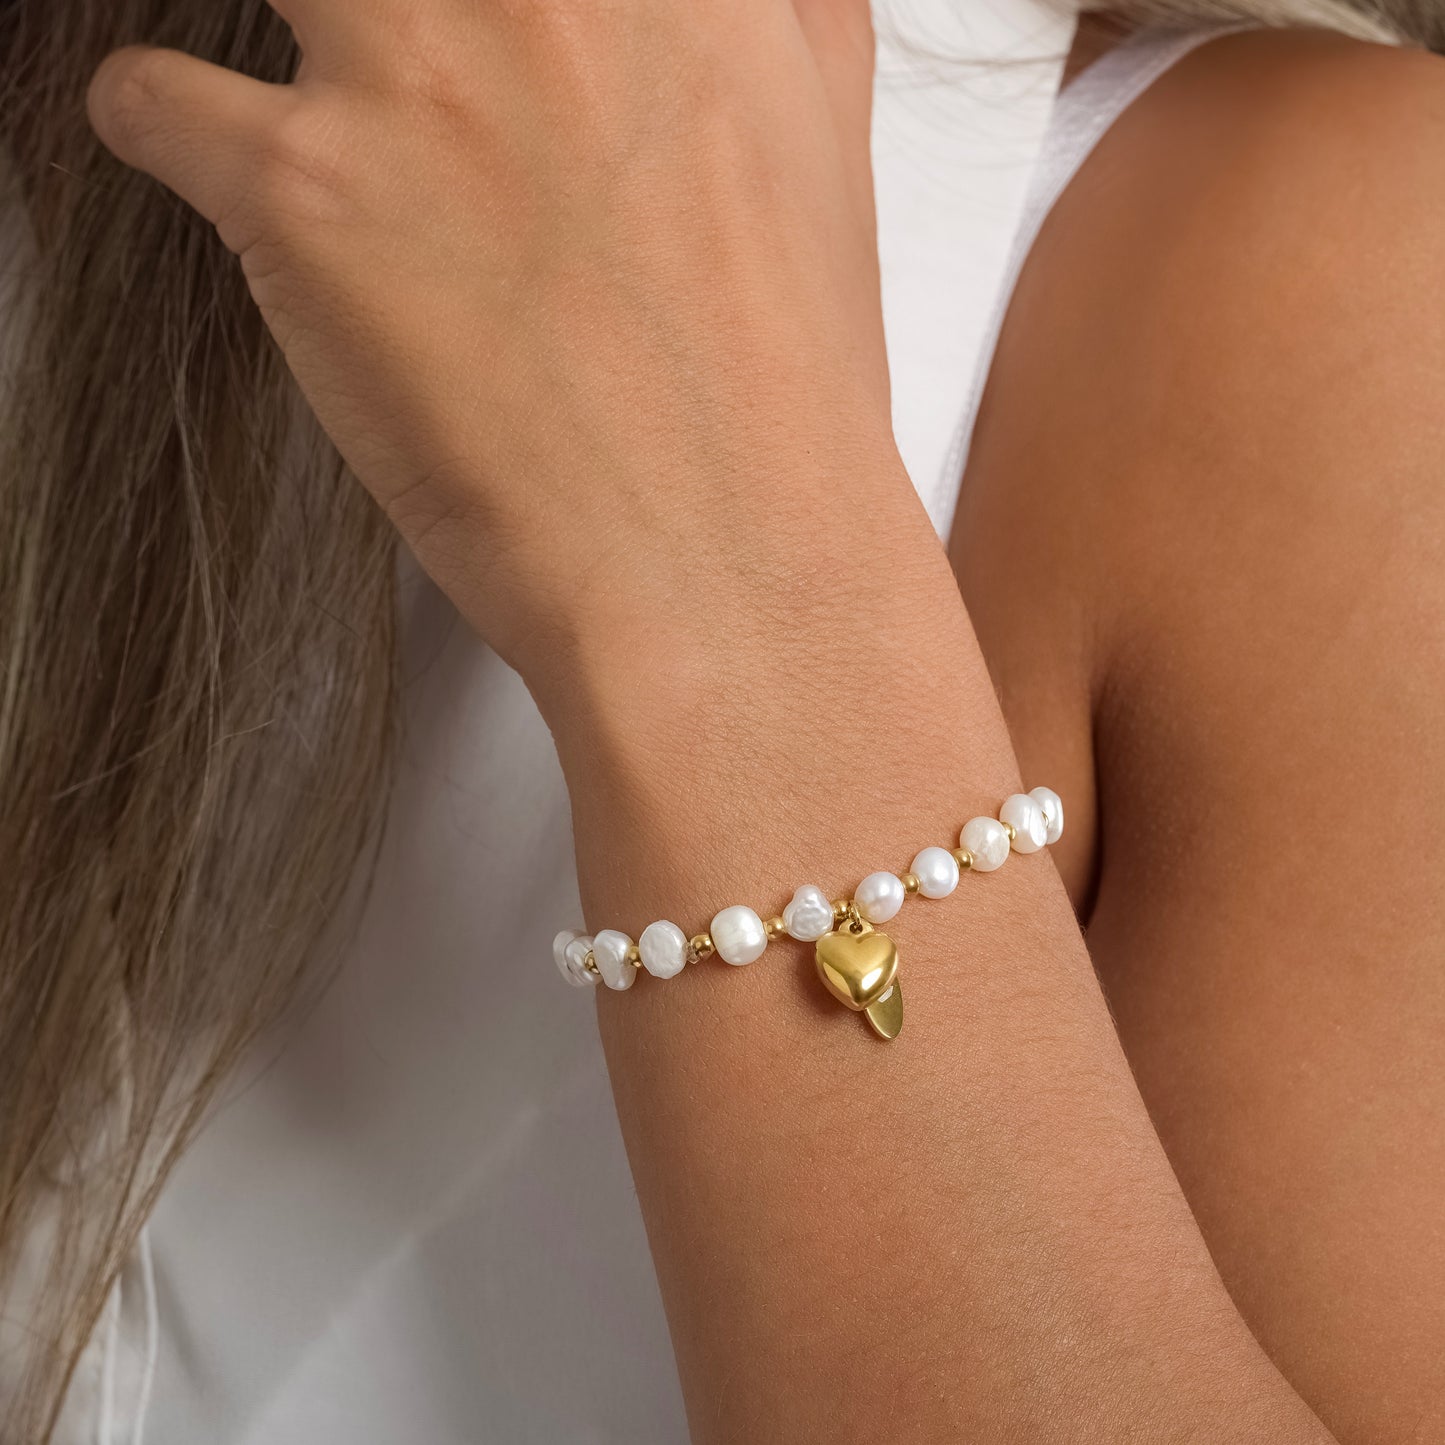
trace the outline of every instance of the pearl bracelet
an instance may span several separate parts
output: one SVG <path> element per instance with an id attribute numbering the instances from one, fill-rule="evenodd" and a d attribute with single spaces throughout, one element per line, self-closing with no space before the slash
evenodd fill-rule
<path id="1" fill-rule="evenodd" d="M 897 950 L 891 938 L 874 927 L 893 919 L 909 895 L 941 900 L 957 888 L 962 871 L 989 872 L 1001 867 L 1011 852 L 1031 854 L 1059 840 L 1064 826 L 1063 800 L 1051 789 L 1041 787 L 1006 798 L 996 818 L 981 815 L 963 825 L 957 848 L 925 847 L 903 874 L 879 871 L 863 879 L 851 898 L 829 899 L 822 889 L 810 884 L 798 888 L 782 912 L 766 920 L 745 904 L 727 907 L 715 915 L 707 931 L 688 937 L 679 926 L 665 919 L 649 924 L 636 943 L 620 930 L 603 929 L 594 936 L 566 929 L 555 937 L 552 955 L 563 978 L 576 988 L 602 984 L 617 991 L 630 988 L 641 968 L 660 979 L 675 977 L 687 964 L 714 956 L 736 967 L 757 961 L 771 941 L 783 935 L 816 945 L 816 966 L 824 985 L 843 1005 L 862 1013 L 880 1038 L 895 1039 L 903 1026 Z"/>

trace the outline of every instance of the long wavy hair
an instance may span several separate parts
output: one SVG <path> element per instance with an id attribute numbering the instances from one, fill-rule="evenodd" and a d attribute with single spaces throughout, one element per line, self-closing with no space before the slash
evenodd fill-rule
<path id="1" fill-rule="evenodd" d="M 268 80 L 288 79 L 297 59 L 288 29 L 263 0 L 6 0 L 0 7 L 0 139 L 10 192 L 0 227 L 5 328 L 0 375 L 0 1321 L 0 1438 L 16 1443 L 51 1439 L 73 1371 L 158 1191 L 233 1063 L 284 1011 L 364 880 L 389 776 L 394 665 L 393 545 L 380 517 L 309 416 L 248 298 L 239 269 L 204 222 L 155 184 L 115 163 L 93 138 L 83 113 L 87 79 L 107 51 L 134 40 L 172 45 Z M 1129 0 L 1108 8 L 1132 22 L 1186 26 L 1233 22 L 1325 26 L 1365 38 L 1445 44 L 1445 3 L 1435 0 Z"/>
<path id="2" fill-rule="evenodd" d="M 0 1289 L 5 1329 L 0 1439 L 29 1442 L 49 1439 L 73 1368 L 160 1185 L 233 1062 L 286 1005 L 340 913 L 375 834 L 391 751 L 394 547 L 378 513 L 308 416 L 248 296 L 238 267 L 204 223 L 160 187 L 109 159 L 86 125 L 83 94 L 96 63 L 114 46 L 139 40 L 175 45 L 266 79 L 287 79 L 297 61 L 287 28 L 263 0 L 12 0 L 0 9 L 0 135 L 10 192 L 3 216 L 4 354 L 0 416 Z"/>

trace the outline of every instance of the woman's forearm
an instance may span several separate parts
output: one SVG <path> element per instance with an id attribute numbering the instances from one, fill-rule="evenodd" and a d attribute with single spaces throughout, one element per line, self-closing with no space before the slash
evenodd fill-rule
<path id="1" fill-rule="evenodd" d="M 554 730 L 572 791 L 588 918 L 636 932 L 657 916 L 699 926 L 728 902 L 773 906 L 805 879 L 842 891 L 877 866 L 899 866 L 1016 787 L 1010 743 L 944 558 L 888 443 L 888 393 L 868 171 L 869 26 L 867 1 L 459 5 L 426 0 L 402 7 L 290 0 L 306 62 L 293 85 L 271 86 L 164 49 L 114 54 L 92 84 L 91 115 L 116 154 L 162 180 L 219 227 L 315 414 L 427 569 L 484 637 L 526 677 Z M 780 944 L 751 969 L 704 966 L 601 1002 L 608 1051 L 699 1441 L 930 1441 L 957 1438 L 1319 1439 L 1318 1426 L 1260 1354 L 1220 1286 L 1135 1092 L 1056 875 L 1027 858 L 899 921 L 908 1026 L 885 1048 L 817 992 L 803 950 Z"/>
<path id="2" fill-rule="evenodd" d="M 616 1096 L 675 1339 L 695 1440 L 709 1442 L 1026 1440 L 1324 1440 L 1330 1437 L 1260 1351 L 1222 1288 L 1130 1077 L 1063 889 L 1045 854 L 965 879 L 947 901 L 914 901 L 889 928 L 900 948 L 908 1009 L 903 1037 L 885 1046 L 818 989 L 808 946 L 780 939 L 750 968 L 700 964 L 665 984 L 645 976 L 624 996 L 600 991 L 601 1020 Z M 799 882 L 815 881 L 836 897 L 876 867 L 903 868 L 920 845 L 949 841 L 963 819 L 996 806 L 1019 782 L 1005 726 L 960 601 L 921 510 L 880 539 L 836 505 L 806 546 L 760 543 L 759 577 L 728 582 L 696 570 L 675 616 L 616 630 L 579 658 L 573 709 L 558 735 L 572 793 L 588 925 L 638 932 L 655 917 L 699 930 L 717 908 L 739 900 L 773 912 Z"/>

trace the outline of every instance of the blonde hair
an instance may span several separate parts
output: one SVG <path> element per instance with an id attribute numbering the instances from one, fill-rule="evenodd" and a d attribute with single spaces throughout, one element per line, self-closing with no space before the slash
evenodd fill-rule
<path id="1" fill-rule="evenodd" d="M 1 125 L 11 187 L 5 235 L 7 362 L 0 402 L 0 1182 L 0 1287 L 9 1321 L 0 1432 L 6 1442 L 49 1439 L 72 1369 L 156 1193 L 229 1067 L 294 994 L 374 835 L 390 751 L 394 549 L 388 530 L 308 417 L 248 297 L 237 264 L 189 208 L 103 153 L 86 123 L 83 96 L 92 68 L 115 45 L 142 39 L 175 45 L 268 78 L 285 79 L 296 63 L 288 30 L 262 0 L 17 0 L 0 11 Z"/>
<path id="2" fill-rule="evenodd" d="M 393 544 L 382 521 L 308 416 L 246 293 L 239 269 L 208 227 L 178 201 L 105 155 L 86 125 L 82 96 L 93 68 L 112 47 L 137 40 L 172 45 L 265 78 L 286 79 L 297 61 L 288 31 L 264 0 L 12 0 L 0 10 L 1 126 L 12 188 L 5 239 L 9 346 L 0 408 L 0 1294 L 7 1318 L 24 1320 L 5 1369 L 0 1434 L 8 1442 L 50 1439 L 72 1371 L 159 1188 L 240 1053 L 282 1014 L 358 877 L 375 833 L 388 770 L 393 668 Z M 1133 0 L 1109 8 L 1131 22 L 1184 27 L 1233 22 L 1323 26 L 1364 38 L 1445 44 L 1445 6 L 1430 0 Z"/>

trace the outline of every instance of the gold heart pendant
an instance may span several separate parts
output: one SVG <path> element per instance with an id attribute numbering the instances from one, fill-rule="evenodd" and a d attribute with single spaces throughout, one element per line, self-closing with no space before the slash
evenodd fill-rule
<path id="1" fill-rule="evenodd" d="M 838 1000 L 854 1011 L 865 1011 L 878 1002 L 894 983 L 898 969 L 898 955 L 893 940 L 856 916 L 844 922 L 841 927 L 818 940 L 816 947 L 816 966 L 823 983 Z"/>

